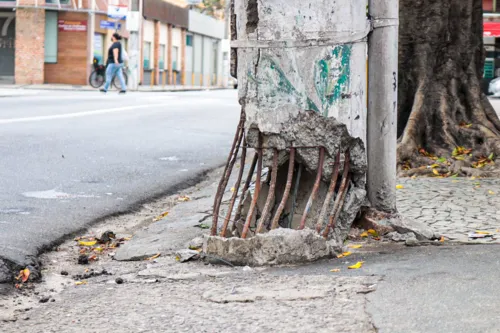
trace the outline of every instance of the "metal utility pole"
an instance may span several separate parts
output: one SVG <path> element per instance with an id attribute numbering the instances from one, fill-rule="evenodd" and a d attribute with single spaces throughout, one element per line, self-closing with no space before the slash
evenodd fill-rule
<path id="1" fill-rule="evenodd" d="M 374 29 L 370 35 L 368 51 L 369 62 L 368 107 L 367 153 L 368 161 L 367 187 L 369 200 L 374 208 L 386 212 L 392 212 L 396 211 L 397 137 L 397 114 L 398 60 L 398 33 L 399 11 L 398 0 L 369 0 L 369 14 L 372 19 Z"/>
<path id="2" fill-rule="evenodd" d="M 129 0 L 129 11 L 127 15 L 127 29 L 130 33 L 128 45 L 129 67 L 130 75 L 128 81 L 128 88 L 133 91 L 138 90 L 141 66 L 140 63 L 141 59 L 140 54 L 141 46 L 140 40 L 142 17 L 142 0 Z"/>

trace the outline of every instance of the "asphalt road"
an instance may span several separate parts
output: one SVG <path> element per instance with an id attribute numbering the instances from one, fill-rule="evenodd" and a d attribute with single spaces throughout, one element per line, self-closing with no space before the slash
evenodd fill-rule
<path id="1" fill-rule="evenodd" d="M 136 204 L 188 183 L 203 171 L 222 164 L 227 157 L 239 116 L 236 90 L 166 93 L 132 93 L 122 96 L 113 93 L 102 95 L 96 92 L 66 92 L 30 91 L 30 95 L 0 98 L 0 257 L 23 265 L 27 257 L 34 255 L 45 246 L 107 215 L 128 210 Z"/>

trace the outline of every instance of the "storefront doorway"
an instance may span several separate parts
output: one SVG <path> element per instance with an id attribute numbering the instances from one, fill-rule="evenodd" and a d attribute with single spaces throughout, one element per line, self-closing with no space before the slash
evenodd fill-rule
<path id="1" fill-rule="evenodd" d="M 0 84 L 14 84 L 15 62 L 15 13 L 7 12 L 0 12 Z"/>

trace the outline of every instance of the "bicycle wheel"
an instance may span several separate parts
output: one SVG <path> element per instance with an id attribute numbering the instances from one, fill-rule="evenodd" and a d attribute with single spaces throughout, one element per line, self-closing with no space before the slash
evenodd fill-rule
<path id="1" fill-rule="evenodd" d="M 90 76 L 89 79 L 89 84 L 94 88 L 98 88 L 102 86 L 104 84 L 105 80 L 104 76 L 100 74 L 95 71 L 93 71 Z"/>
<path id="2" fill-rule="evenodd" d="M 119 78 L 116 74 L 115 77 L 113 79 L 113 86 L 117 89 L 121 90 L 122 88 L 120 84 Z M 126 85 L 128 85 L 128 77 L 125 71 L 123 71 L 123 75 L 124 79 Z"/>

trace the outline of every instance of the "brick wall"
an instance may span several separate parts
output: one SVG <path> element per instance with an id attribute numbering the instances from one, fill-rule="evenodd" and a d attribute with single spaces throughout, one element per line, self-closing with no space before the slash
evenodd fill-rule
<path id="1" fill-rule="evenodd" d="M 45 64 L 45 83 L 58 83 L 63 84 L 86 85 L 88 81 L 87 72 L 88 63 L 87 58 L 88 32 L 64 31 L 58 31 L 58 55 L 56 64 Z M 85 13 L 67 12 L 59 12 L 58 20 L 77 21 L 87 21 L 88 17 Z"/>
<path id="2" fill-rule="evenodd" d="M 23 8 L 16 9 L 16 30 L 15 63 L 15 84 L 42 84 L 44 81 L 44 58 L 45 10 L 41 9 Z"/>

